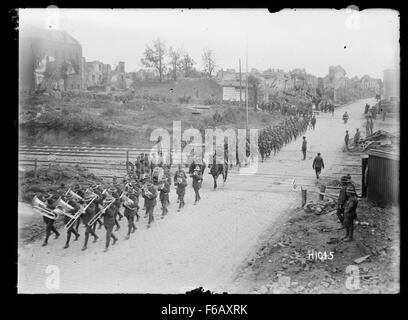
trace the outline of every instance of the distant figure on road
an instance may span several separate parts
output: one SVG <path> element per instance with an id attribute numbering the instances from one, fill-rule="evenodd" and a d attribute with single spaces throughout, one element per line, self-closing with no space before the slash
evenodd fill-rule
<path id="1" fill-rule="evenodd" d="M 330 108 L 332 115 L 333 118 L 334 116 L 335 106 L 332 104 L 331 103 Z"/>
<path id="2" fill-rule="evenodd" d="M 307 137 L 303 136 L 302 146 L 301 148 L 303 155 L 303 159 L 301 160 L 305 160 L 306 159 L 307 143 L 306 138 Z"/>
<path id="3" fill-rule="evenodd" d="M 356 132 L 354 136 L 354 145 L 357 146 L 359 142 L 360 138 L 360 132 L 358 128 L 357 127 Z"/>
<path id="4" fill-rule="evenodd" d="M 317 153 L 317 155 L 314 159 L 312 167 L 315 170 L 316 174 L 316 178 L 319 179 L 319 175 L 320 175 L 322 169 L 324 169 L 324 163 L 320 153 Z"/>
<path id="5" fill-rule="evenodd" d="M 365 108 L 364 114 L 367 114 L 369 110 L 370 106 L 368 103 L 366 103 Z"/>
<path id="6" fill-rule="evenodd" d="M 382 112 L 383 117 L 383 121 L 385 121 L 386 117 L 386 111 L 384 108 Z"/>
<path id="7" fill-rule="evenodd" d="M 348 149 L 349 142 L 349 135 L 348 130 L 346 130 L 346 134 L 344 138 L 345 143 L 345 147 L 348 152 L 349 148 Z"/>
<path id="8" fill-rule="evenodd" d="M 312 125 L 314 131 L 315 129 L 316 120 L 315 115 L 313 115 L 311 121 L 311 123 Z"/>
<path id="9" fill-rule="evenodd" d="M 344 124 L 346 124 L 349 118 L 349 116 L 347 112 L 347 110 L 343 115 L 342 120 L 343 118 Z"/>

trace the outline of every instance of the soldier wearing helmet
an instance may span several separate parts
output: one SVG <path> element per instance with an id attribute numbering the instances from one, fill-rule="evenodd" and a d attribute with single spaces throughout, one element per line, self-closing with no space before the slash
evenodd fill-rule
<path id="1" fill-rule="evenodd" d="M 353 239 L 354 224 L 354 220 L 356 217 L 356 211 L 358 204 L 357 195 L 355 189 L 353 185 L 349 185 L 346 189 L 346 195 L 347 199 L 344 208 L 344 225 L 346 229 L 346 236 L 342 239 L 345 241 L 352 241 Z"/>

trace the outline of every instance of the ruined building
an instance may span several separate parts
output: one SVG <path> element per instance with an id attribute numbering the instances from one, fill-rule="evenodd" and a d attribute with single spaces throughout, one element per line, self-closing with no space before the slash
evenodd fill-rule
<path id="1" fill-rule="evenodd" d="M 20 89 L 32 91 L 37 90 L 79 90 L 83 89 L 83 83 L 82 79 L 83 71 L 82 46 L 77 40 L 64 31 L 38 28 L 31 26 L 27 26 L 19 29 L 19 81 Z"/>

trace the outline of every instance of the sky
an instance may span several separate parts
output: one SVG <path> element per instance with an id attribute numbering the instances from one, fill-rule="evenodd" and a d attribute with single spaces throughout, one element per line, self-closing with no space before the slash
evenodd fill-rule
<path id="1" fill-rule="evenodd" d="M 262 71 L 270 68 L 281 69 L 288 71 L 297 68 L 305 68 L 307 72 L 320 77 L 326 76 L 330 65 L 341 65 L 346 71 L 348 77 L 368 75 L 383 79 L 383 70 L 398 68 L 400 63 L 399 32 L 399 12 L 388 9 L 369 9 L 361 12 L 349 9 L 287 9 L 271 14 L 265 9 L 214 9 L 208 10 L 148 9 L 19 9 L 19 26 L 49 27 L 66 31 L 79 41 L 82 45 L 83 56 L 89 61 L 97 60 L 114 65 L 119 61 L 125 61 L 126 72 L 135 71 L 143 67 L 141 61 L 146 45 L 159 38 L 165 42 L 166 46 L 188 52 L 196 62 L 196 68 L 203 69 L 201 56 L 204 48 L 213 50 L 218 68 L 233 68 L 238 71 L 240 58 L 243 72 L 246 66 L 246 52 L 248 52 L 248 69 L 255 68 Z"/>

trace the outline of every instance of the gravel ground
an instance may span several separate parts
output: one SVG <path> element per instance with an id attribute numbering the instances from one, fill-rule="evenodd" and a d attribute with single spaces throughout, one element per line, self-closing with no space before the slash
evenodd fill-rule
<path id="1" fill-rule="evenodd" d="M 201 286 L 216 292 L 232 291 L 234 278 L 244 262 L 251 258 L 258 248 L 268 236 L 272 226 L 300 203 L 300 192 L 291 190 L 291 180 L 299 175 L 303 177 L 296 180 L 299 185 L 308 185 L 310 189 L 315 187 L 314 173 L 311 168 L 313 158 L 317 152 L 321 152 L 328 172 L 336 159 L 336 153 L 341 151 L 345 129 L 354 132 L 366 101 L 363 100 L 336 111 L 334 118 L 326 114 L 318 115 L 316 130 L 306 132 L 309 150 L 306 162 L 301 160 L 300 139 L 289 144 L 280 153 L 263 163 L 259 163 L 259 173 L 285 174 L 282 184 L 264 174 L 247 175 L 231 174 L 227 182 L 216 191 L 212 190 L 212 180 L 206 171 L 202 192 L 202 200 L 197 206 L 193 206 L 193 192 L 191 187 L 187 188 L 186 205 L 180 213 L 176 212 L 176 199 L 174 187 L 171 192 L 171 202 L 169 215 L 163 220 L 159 219 L 159 207 L 155 207 L 156 221 L 150 229 L 146 229 L 146 220 L 142 218 L 137 224 L 138 230 L 132 235 L 130 240 L 124 240 L 126 230 L 126 220 L 121 220 L 121 228 L 117 233 L 120 241 L 106 253 L 103 252 L 105 230 L 99 230 L 100 240 L 96 243 L 90 243 L 88 251 L 82 252 L 83 230 L 80 240 L 72 243 L 69 249 L 63 250 L 65 234 L 55 241 L 50 239 L 48 247 L 41 247 L 40 240 L 19 247 L 19 269 L 18 290 L 25 293 L 100 292 L 171 293 L 181 293 Z M 59 289 L 47 289 L 46 282 L 48 275 L 47 268 L 50 264 L 58 267 L 60 278 Z M 345 126 L 340 119 L 345 109 L 349 112 L 351 121 Z"/>

